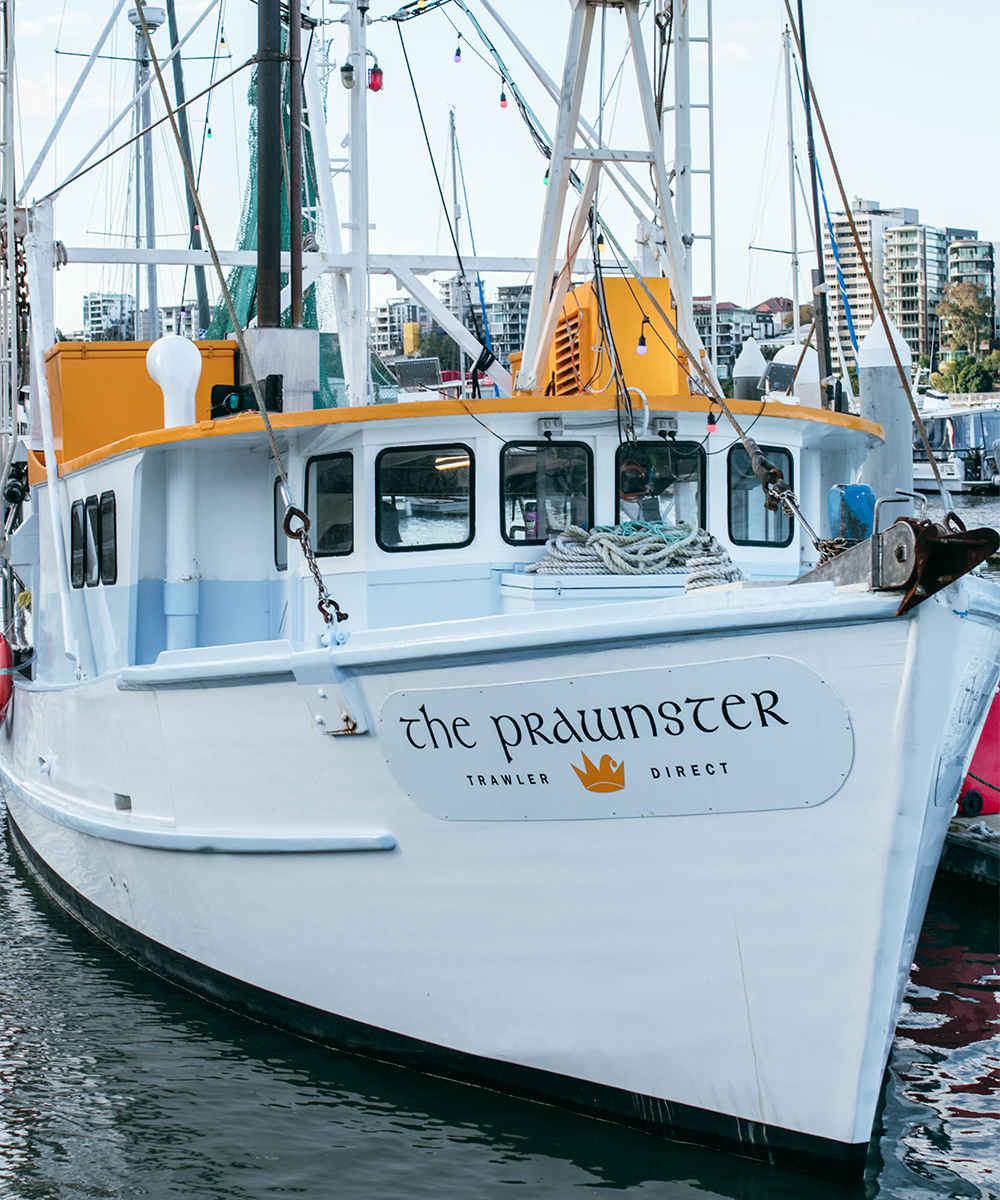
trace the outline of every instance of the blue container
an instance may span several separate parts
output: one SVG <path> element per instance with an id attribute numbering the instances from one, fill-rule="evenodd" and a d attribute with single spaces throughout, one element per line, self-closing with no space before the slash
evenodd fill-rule
<path id="1" fill-rule="evenodd" d="M 830 488 L 828 494 L 828 515 L 831 538 L 846 538 L 855 541 L 866 541 L 872 534 L 876 497 L 871 487 L 859 484 L 848 485 L 838 484 Z"/>

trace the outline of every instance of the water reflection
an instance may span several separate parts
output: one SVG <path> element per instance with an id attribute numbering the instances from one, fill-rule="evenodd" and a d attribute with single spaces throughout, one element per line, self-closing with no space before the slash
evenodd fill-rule
<path id="1" fill-rule="evenodd" d="M 988 1081 L 972 1057 L 985 1046 L 964 1026 L 959 1046 L 900 1040 L 938 1058 L 924 1082 L 951 1074 L 955 1085 L 980 1083 L 980 1092 L 951 1090 L 947 1108 L 928 1110 L 925 1093 L 914 1091 L 924 1116 L 915 1119 L 909 1076 L 927 1060 L 904 1056 L 896 1066 L 901 1098 L 890 1097 L 881 1151 L 891 1167 L 866 1188 L 848 1189 L 691 1147 L 673 1145 L 613 1125 L 327 1050 L 229 1014 L 157 979 L 95 940 L 47 900 L 0 845 L 0 1197 L 23 1200 L 129 1195 L 250 1198 L 287 1194 L 383 1199 L 488 1200 L 511 1192 L 537 1200 L 554 1200 L 577 1188 L 600 1188 L 662 1200 L 860 1200 L 864 1196 L 978 1195 L 940 1165 L 955 1162 L 932 1141 L 943 1130 L 965 1153 L 957 1107 L 988 1103 Z M 949 940 L 946 928 L 920 947 L 929 971 L 940 971 L 926 987 L 939 995 L 977 989 L 970 974 L 990 966 L 963 925 L 961 938 Z M 951 961 L 969 964 L 976 963 L 958 985 L 946 979 Z M 947 1177 L 950 1190 L 920 1191 L 918 1186 Z"/>

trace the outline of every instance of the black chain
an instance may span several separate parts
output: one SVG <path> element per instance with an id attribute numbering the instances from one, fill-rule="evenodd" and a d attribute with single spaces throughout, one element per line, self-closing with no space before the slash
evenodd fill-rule
<path id="1" fill-rule="evenodd" d="M 286 536 L 299 542 L 304 556 L 315 581 L 319 595 L 317 607 L 325 622 L 329 624 L 335 620 L 339 622 L 348 619 L 349 614 L 341 609 L 337 602 L 331 597 L 325 584 L 308 536 L 311 524 L 310 519 L 304 511 L 293 506 L 289 506 L 284 515 L 282 527 Z M 293 528 L 292 522 L 297 517 L 301 523 L 299 528 Z"/>

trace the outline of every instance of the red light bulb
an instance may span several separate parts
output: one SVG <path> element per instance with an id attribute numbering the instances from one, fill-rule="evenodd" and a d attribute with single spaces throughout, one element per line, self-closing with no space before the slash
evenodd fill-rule
<path id="1" fill-rule="evenodd" d="M 369 73 L 368 84 L 370 90 L 374 92 L 378 92 L 382 89 L 384 76 L 381 68 L 376 65 L 370 69 Z"/>
<path id="2" fill-rule="evenodd" d="M 505 109 L 508 107 L 508 103 L 507 98 L 504 92 L 502 90 L 500 97 L 500 105 L 501 109 Z"/>

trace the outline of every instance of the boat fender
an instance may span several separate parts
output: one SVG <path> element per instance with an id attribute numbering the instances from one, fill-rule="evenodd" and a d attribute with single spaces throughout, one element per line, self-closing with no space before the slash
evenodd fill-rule
<path id="1" fill-rule="evenodd" d="M 13 692 L 13 683 L 12 679 L 13 659 L 10 644 L 4 636 L 0 633 L 0 722 L 5 718 Z"/>

